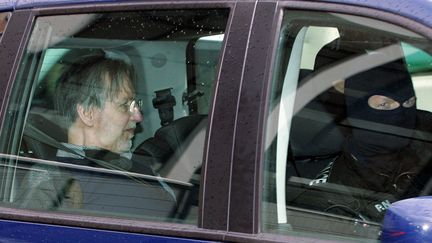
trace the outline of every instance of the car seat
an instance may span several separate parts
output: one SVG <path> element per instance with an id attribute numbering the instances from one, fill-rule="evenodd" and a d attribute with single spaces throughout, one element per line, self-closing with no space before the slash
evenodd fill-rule
<path id="1" fill-rule="evenodd" d="M 140 156 L 149 156 L 153 158 L 153 168 L 163 176 L 188 181 L 193 174 L 202 158 L 204 140 L 207 124 L 207 115 L 190 115 L 175 120 L 169 124 L 160 128 L 155 132 L 154 136 L 146 140 L 141 144 L 137 148 L 134 152 L 135 157 L 138 161 Z"/>
<path id="2" fill-rule="evenodd" d="M 31 157 L 43 159 L 50 159 L 54 158 L 56 154 L 57 148 L 48 144 L 44 141 L 42 137 L 38 136 L 37 132 L 39 131 L 47 135 L 53 139 L 58 142 L 67 142 L 67 133 L 65 125 L 60 125 L 65 123 L 65 121 L 51 111 L 46 109 L 32 109 L 29 113 L 24 130 L 23 139 L 22 145 L 26 146 L 21 149 L 22 153 Z"/>
<path id="3" fill-rule="evenodd" d="M 177 188 L 173 188 L 176 194 L 179 207 L 174 210 L 171 215 L 173 218 L 184 219 L 191 216 L 191 207 L 198 207 L 198 199 L 201 176 L 201 172 L 207 124 L 207 115 L 189 115 L 173 121 L 167 125 L 160 128 L 156 131 L 154 136 L 144 141 L 134 152 L 134 161 L 142 161 L 142 158 L 148 157 L 153 158 L 153 167 L 161 177 L 189 183 L 193 186 L 185 189 Z"/>
<path id="4" fill-rule="evenodd" d="M 332 86 L 325 90 L 321 90 L 319 94 L 311 99 L 305 106 L 301 108 L 292 116 L 289 146 L 288 159 L 293 166 L 287 168 L 287 176 L 295 175 L 307 178 L 314 178 L 328 163 L 328 159 L 333 158 L 341 152 L 344 139 L 348 131 L 346 127 L 340 124 L 345 118 L 344 95 Z M 299 73 L 299 87 L 329 68 L 353 54 L 344 52 L 341 48 L 340 41 L 340 37 L 324 46 L 318 53 L 315 59 L 315 64 L 313 70 L 301 69 Z M 296 98 L 295 106 L 299 105 Z M 309 96 L 313 94 L 306 93 Z"/>

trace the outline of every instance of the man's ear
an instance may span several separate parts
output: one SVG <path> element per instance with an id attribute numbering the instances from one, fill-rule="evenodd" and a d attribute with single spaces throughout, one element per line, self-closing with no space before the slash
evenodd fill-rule
<path id="1" fill-rule="evenodd" d="M 77 113 L 82 122 L 87 126 L 91 126 L 90 127 L 94 125 L 95 114 L 94 113 L 94 108 L 90 108 L 86 109 L 82 106 L 83 105 L 77 104 Z"/>

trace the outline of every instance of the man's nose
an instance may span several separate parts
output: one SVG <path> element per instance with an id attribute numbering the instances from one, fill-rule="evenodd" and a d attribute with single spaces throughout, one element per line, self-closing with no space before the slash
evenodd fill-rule
<path id="1" fill-rule="evenodd" d="M 143 120 L 143 116 L 141 112 L 138 108 L 134 108 L 133 110 L 133 114 L 132 112 L 131 115 L 130 119 L 136 122 L 137 123 L 141 122 Z"/>

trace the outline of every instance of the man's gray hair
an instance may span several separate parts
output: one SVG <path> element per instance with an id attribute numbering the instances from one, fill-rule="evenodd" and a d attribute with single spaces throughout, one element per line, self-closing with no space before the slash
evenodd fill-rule
<path id="1" fill-rule="evenodd" d="M 89 56 L 82 58 L 77 62 L 73 63 L 62 75 L 57 83 L 54 96 L 54 105 L 59 115 L 65 117 L 68 123 L 68 127 L 77 119 L 77 104 L 83 105 L 84 109 L 89 109 L 93 107 L 103 108 L 106 100 L 114 100 L 122 89 L 129 88 L 134 89 L 135 81 L 135 75 L 133 67 L 121 60 L 107 58 L 101 55 Z"/>

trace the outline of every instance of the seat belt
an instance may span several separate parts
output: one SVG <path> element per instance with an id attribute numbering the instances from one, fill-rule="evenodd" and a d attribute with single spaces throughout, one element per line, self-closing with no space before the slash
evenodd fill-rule
<path id="1" fill-rule="evenodd" d="M 66 152 L 77 155 L 84 158 L 89 160 L 105 168 L 112 169 L 123 170 L 125 170 L 121 168 L 104 161 L 88 157 L 84 155 L 84 156 L 78 153 L 74 150 L 70 148 L 67 147 L 53 138 L 41 131 L 37 128 L 31 124 L 27 123 L 25 127 L 24 134 L 29 137 L 37 141 L 39 141 L 45 144 L 55 148 L 60 149 Z"/>
<path id="2" fill-rule="evenodd" d="M 287 223 L 286 194 L 286 172 L 288 153 L 291 122 L 291 118 L 294 113 L 293 113 L 296 91 L 299 75 L 301 58 L 305 36 L 308 28 L 304 26 L 297 35 L 295 39 L 285 75 L 283 85 L 280 104 L 278 125 L 276 165 L 276 192 L 277 214 L 277 222 L 280 224 Z"/>
<path id="3" fill-rule="evenodd" d="M 101 166 L 108 169 L 117 170 L 129 172 L 118 166 L 112 164 L 101 160 L 92 158 L 84 155 L 84 156 L 78 153 L 74 150 L 67 147 L 43 132 L 31 124 L 27 123 L 25 127 L 24 134 L 29 137 L 37 141 L 39 141 L 48 145 L 79 156 L 84 158 Z M 157 175 L 146 175 L 146 178 L 153 180 L 158 182 L 173 199 L 177 205 L 177 202 L 175 194 L 172 188 L 165 182 L 163 178 Z M 140 178 L 133 177 L 129 175 L 125 175 L 134 181 L 143 184 L 148 184 Z"/>

